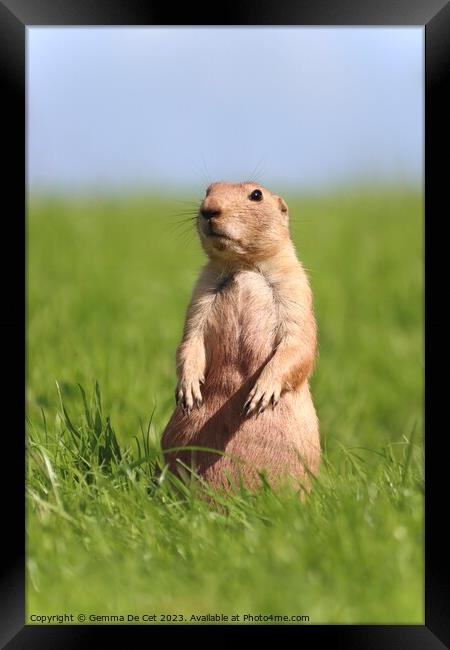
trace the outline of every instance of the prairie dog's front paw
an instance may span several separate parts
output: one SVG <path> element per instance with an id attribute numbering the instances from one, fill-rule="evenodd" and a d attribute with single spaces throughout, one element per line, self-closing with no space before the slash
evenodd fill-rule
<path id="1" fill-rule="evenodd" d="M 266 377 L 262 374 L 256 382 L 247 399 L 244 405 L 244 412 L 247 417 L 249 415 L 256 410 L 258 414 L 262 413 L 271 402 L 273 409 L 279 401 L 282 390 L 281 382 L 274 380 L 270 377 Z"/>
<path id="2" fill-rule="evenodd" d="M 200 386 L 203 382 L 203 377 L 195 378 L 189 378 L 185 377 L 180 379 L 175 390 L 176 403 L 181 406 L 183 410 L 190 412 L 195 404 L 199 409 L 203 402 Z"/>

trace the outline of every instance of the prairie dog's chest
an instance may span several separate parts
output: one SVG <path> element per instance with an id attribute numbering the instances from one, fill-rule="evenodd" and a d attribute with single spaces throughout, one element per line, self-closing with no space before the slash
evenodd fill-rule
<path id="1" fill-rule="evenodd" d="M 262 274 L 255 271 L 241 271 L 218 286 L 217 291 L 207 327 L 208 335 L 217 339 L 215 344 L 224 346 L 230 349 L 236 348 L 242 352 L 250 352 L 265 355 L 272 349 L 278 322 L 278 314 L 277 305 L 273 289 Z"/>

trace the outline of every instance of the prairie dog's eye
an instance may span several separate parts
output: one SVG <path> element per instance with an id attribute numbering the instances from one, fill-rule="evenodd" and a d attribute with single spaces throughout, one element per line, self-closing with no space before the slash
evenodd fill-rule
<path id="1" fill-rule="evenodd" d="M 261 201 L 263 197 L 262 192 L 258 189 L 256 189 L 250 194 L 249 199 L 253 201 Z"/>

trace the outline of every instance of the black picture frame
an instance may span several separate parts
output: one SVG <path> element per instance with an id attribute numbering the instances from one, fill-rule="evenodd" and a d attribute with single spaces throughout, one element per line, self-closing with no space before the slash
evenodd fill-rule
<path id="1" fill-rule="evenodd" d="M 278 25 L 355 26 L 360 25 L 423 26 L 425 30 L 425 247 L 426 272 L 425 327 L 426 339 L 425 394 L 426 452 L 425 529 L 425 625 L 365 625 L 303 625 L 295 631 L 299 645 L 330 642 L 332 648 L 407 649 L 434 650 L 450 646 L 450 589 L 447 526 L 448 464 L 446 414 L 446 372 L 442 380 L 436 379 L 435 368 L 443 367 L 443 336 L 446 323 L 440 292 L 432 303 L 430 285 L 445 278 L 448 247 L 444 229 L 448 169 L 446 135 L 449 111 L 446 89 L 450 43 L 450 5 L 442 0 L 381 0 L 371 3 L 364 0 L 300 0 L 296 2 L 262 0 L 214 5 L 215 15 L 209 7 L 187 4 L 175 9 L 167 4 L 132 0 L 0 0 L 0 63 L 1 105 L 3 109 L 2 154 L 4 165 L 1 273 L 4 289 L 0 322 L 2 339 L 8 362 L 3 397 L 5 405 L 3 438 L 6 451 L 3 456 L 3 556 L 0 588 L 1 606 L 0 643 L 6 648 L 85 648 L 93 646 L 95 637 L 111 634 L 116 642 L 129 645 L 135 634 L 153 636 L 156 629 L 139 626 L 25 626 L 24 458 L 23 409 L 22 393 L 26 360 L 25 349 L 26 240 L 25 127 L 26 104 L 25 85 L 26 28 L 38 25 L 182 25 L 203 26 L 226 25 Z M 163 630 L 168 639 L 179 625 Z"/>

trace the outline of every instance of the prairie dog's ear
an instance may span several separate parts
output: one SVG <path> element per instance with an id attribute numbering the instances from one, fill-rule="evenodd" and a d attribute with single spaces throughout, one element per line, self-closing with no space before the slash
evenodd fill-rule
<path id="1" fill-rule="evenodd" d="M 286 203 L 283 198 L 278 196 L 279 197 L 277 197 L 280 210 L 283 213 L 287 213 L 288 211 L 288 207 Z"/>

